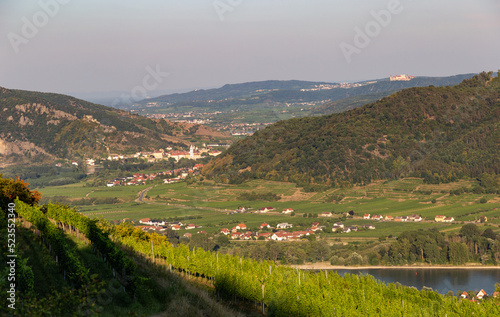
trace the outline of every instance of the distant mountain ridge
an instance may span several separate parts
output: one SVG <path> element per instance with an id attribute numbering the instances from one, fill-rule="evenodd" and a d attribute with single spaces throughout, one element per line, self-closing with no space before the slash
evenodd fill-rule
<path id="1" fill-rule="evenodd" d="M 222 133 L 197 125 L 149 119 L 120 110 L 95 104 L 69 96 L 57 94 L 6 89 L 0 87 L 0 155 L 2 166 L 10 163 L 35 162 L 41 162 L 58 158 L 82 158 L 97 157 L 111 153 L 136 152 L 142 150 L 152 150 L 174 145 L 184 147 L 190 143 L 185 139 L 197 136 L 219 136 L 223 136 Z"/>
<path id="2" fill-rule="evenodd" d="M 474 73 L 444 77 L 417 77 L 409 81 L 391 81 L 387 78 L 349 84 L 353 88 L 336 88 L 312 90 L 320 85 L 341 85 L 338 83 L 316 82 L 293 80 L 273 80 L 235 84 L 228 84 L 218 88 L 165 95 L 140 101 L 138 105 L 156 104 L 157 109 L 166 109 L 173 108 L 180 109 L 184 106 L 193 106 L 202 107 L 213 110 L 221 110 L 234 109 L 241 105 L 251 105 L 265 103 L 315 102 L 329 100 L 334 101 L 364 95 L 387 93 L 386 95 L 406 88 L 428 86 L 443 86 L 459 84 L 462 80 L 473 77 Z M 330 113 L 328 107 L 324 107 L 325 113 Z"/>
<path id="3" fill-rule="evenodd" d="M 259 178 L 295 182 L 299 184 L 319 184 L 332 186 L 348 184 L 368 183 L 372 180 L 412 175 L 422 177 L 431 182 L 451 181 L 465 175 L 476 176 L 482 173 L 500 173 L 500 79 L 491 73 L 482 73 L 451 87 L 426 87 L 405 89 L 379 101 L 353 110 L 327 116 L 292 119 L 278 122 L 235 144 L 220 156 L 204 167 L 203 174 L 223 182 L 240 182 L 246 179 Z"/>

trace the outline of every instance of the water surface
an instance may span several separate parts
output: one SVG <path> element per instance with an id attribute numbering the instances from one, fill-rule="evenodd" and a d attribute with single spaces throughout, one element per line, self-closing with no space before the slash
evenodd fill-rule
<path id="1" fill-rule="evenodd" d="M 467 290 L 477 291 L 484 289 L 488 294 L 492 294 L 495 289 L 495 283 L 500 283 L 500 268 L 484 269 L 403 269 L 385 268 L 383 269 L 367 269 L 335 270 L 342 276 L 347 273 L 354 274 L 369 274 L 386 283 L 386 284 L 399 282 L 400 284 L 408 286 L 413 286 L 420 290 L 424 287 L 429 287 L 442 294 L 447 294 L 451 289 L 455 294 L 459 291 L 469 291 Z"/>

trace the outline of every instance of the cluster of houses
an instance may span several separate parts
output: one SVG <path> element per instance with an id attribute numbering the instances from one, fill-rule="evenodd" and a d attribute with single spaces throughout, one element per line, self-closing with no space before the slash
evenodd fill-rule
<path id="1" fill-rule="evenodd" d="M 470 300 L 468 301 L 474 302 L 478 302 L 478 300 L 482 300 L 490 296 L 483 290 L 485 289 L 482 289 L 478 292 L 477 292 L 475 296 L 471 298 L 469 294 L 465 291 L 460 295 L 460 298 Z M 497 298 L 500 296 L 500 292 L 495 291 L 492 295 L 493 298 Z"/>
<path id="2" fill-rule="evenodd" d="M 443 215 L 436 215 L 435 218 L 435 222 L 453 222 L 455 219 L 452 217 L 447 217 Z"/>
<path id="3" fill-rule="evenodd" d="M 195 160 L 202 158 L 204 152 L 210 156 L 216 156 L 222 153 L 221 151 L 210 148 L 211 147 L 199 149 L 191 144 L 189 151 L 179 150 L 174 150 L 170 147 L 167 148 L 166 151 L 162 149 L 153 151 L 144 151 L 138 152 L 131 156 L 120 155 L 118 154 L 113 154 L 108 156 L 107 160 L 112 161 L 116 161 L 131 158 L 136 158 L 147 159 L 148 161 L 152 161 L 172 158 L 178 161 L 183 158 Z"/>
<path id="4" fill-rule="evenodd" d="M 276 208 L 272 207 L 264 207 L 257 210 L 256 213 L 263 213 L 272 212 L 276 211 Z M 286 208 L 281 211 L 282 214 L 290 214 L 294 212 L 294 209 L 290 208 Z"/>
<path id="5" fill-rule="evenodd" d="M 107 187 L 119 186 L 123 186 L 138 185 L 144 184 L 148 181 L 156 179 L 158 177 L 167 176 L 164 180 L 164 183 L 168 184 L 177 182 L 185 178 L 190 174 L 197 173 L 203 166 L 203 164 L 197 164 L 191 168 L 181 168 L 162 172 L 150 173 L 136 173 L 131 176 L 120 178 L 111 179 L 107 183 Z M 179 175 L 177 177 L 169 178 L 167 177 L 175 175 Z"/>
<path id="6" fill-rule="evenodd" d="M 370 230 L 374 230 L 377 228 L 376 227 L 370 224 L 361 225 L 361 226 L 354 225 L 350 226 L 345 226 L 342 222 L 338 222 L 333 225 L 332 230 L 333 232 L 337 232 L 346 233 L 355 232 L 359 230 L 359 228 L 361 228 Z"/>
<path id="7" fill-rule="evenodd" d="M 305 230 L 289 232 L 282 230 L 274 232 L 263 232 L 261 233 L 249 231 L 245 224 L 241 223 L 234 227 L 230 230 L 226 228 L 221 229 L 220 233 L 228 236 L 232 239 L 240 239 L 247 240 L 263 238 L 265 240 L 273 240 L 277 241 L 292 240 L 300 239 L 315 234 L 315 231 L 320 230 L 319 223 L 313 223 L 311 227 Z M 271 227 L 268 223 L 262 223 L 258 229 L 289 229 L 293 228 L 293 225 L 288 223 L 280 223 L 276 225 L 276 228 Z"/>
<path id="8" fill-rule="evenodd" d="M 276 212 L 277 209 L 273 207 L 262 207 L 252 212 L 259 214 L 261 214 L 271 212 Z M 249 210 L 244 207 L 239 207 L 239 208 L 231 212 L 230 213 L 230 214 L 241 213 L 249 212 Z M 290 214 L 294 212 L 294 209 L 290 208 L 286 208 L 281 211 L 282 214 Z"/>
<path id="9" fill-rule="evenodd" d="M 378 214 L 373 216 L 370 214 L 364 214 L 362 218 L 368 220 L 388 221 L 403 222 L 419 222 L 424 219 L 419 215 L 414 214 L 407 216 L 398 216 L 394 217 L 390 215 L 383 216 Z M 434 220 L 437 222 L 452 222 L 456 220 L 452 217 L 447 217 L 443 215 L 437 215 Z M 319 216 L 324 217 L 333 217 L 334 215 L 330 212 L 324 212 Z"/>
<path id="10" fill-rule="evenodd" d="M 153 231 L 164 232 L 169 228 L 176 231 L 183 229 L 189 230 L 202 228 L 203 227 L 191 223 L 187 224 L 183 224 L 182 222 L 177 221 L 171 222 L 167 222 L 159 220 L 153 220 L 149 218 L 139 219 L 139 223 L 142 224 L 141 229 L 144 231 L 155 230 Z M 207 233 L 204 231 L 198 231 L 198 233 Z"/>
<path id="11" fill-rule="evenodd" d="M 423 220 L 424 219 L 420 216 L 415 214 L 413 214 L 409 216 L 398 216 L 394 217 L 390 215 L 386 215 L 385 217 L 381 215 L 375 215 L 371 216 L 371 214 L 364 214 L 362 219 L 369 219 L 381 221 L 385 220 L 385 221 L 406 222 L 419 222 Z"/>

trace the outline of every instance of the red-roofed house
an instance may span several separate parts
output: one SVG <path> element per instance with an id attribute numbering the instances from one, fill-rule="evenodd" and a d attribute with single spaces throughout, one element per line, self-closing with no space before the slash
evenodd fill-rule
<path id="1" fill-rule="evenodd" d="M 483 299 L 484 296 L 488 296 L 488 294 L 482 289 L 476 294 L 476 298 L 479 299 Z"/>
<path id="2" fill-rule="evenodd" d="M 239 232 L 233 232 L 231 235 L 231 239 L 239 239 L 243 234 Z"/>
<path id="3" fill-rule="evenodd" d="M 265 239 L 269 239 L 269 237 L 270 237 L 274 234 L 270 232 L 265 232 L 267 233 L 261 233 L 257 236 L 260 237 L 264 237 Z"/>
<path id="4" fill-rule="evenodd" d="M 363 219 L 370 219 L 371 215 L 369 214 L 364 214 Z"/>
<path id="5" fill-rule="evenodd" d="M 246 240 L 250 240 L 252 238 L 253 234 L 251 231 L 248 231 L 244 233 L 242 237 L 242 238 Z"/>
<path id="6" fill-rule="evenodd" d="M 151 220 L 150 218 L 142 218 L 144 219 L 140 219 L 139 222 L 139 223 L 152 225 Z"/>
<path id="7" fill-rule="evenodd" d="M 266 213 L 266 212 L 275 210 L 275 208 L 271 207 L 262 207 L 264 208 L 260 208 L 259 211 L 261 213 Z"/>
<path id="8" fill-rule="evenodd" d="M 270 228 L 270 225 L 266 223 L 262 223 L 259 228 L 261 229 L 266 228 Z"/>
<path id="9" fill-rule="evenodd" d="M 225 228 L 221 229 L 220 233 L 225 235 L 229 235 L 231 233 L 229 229 Z"/>
<path id="10" fill-rule="evenodd" d="M 239 230 L 246 230 L 247 228 L 248 227 L 244 224 L 238 224 L 235 228 Z"/>
<path id="11" fill-rule="evenodd" d="M 280 231 L 275 233 L 271 236 L 271 238 L 272 240 L 279 241 L 287 240 L 288 236 L 288 233 L 286 232 Z"/>
<path id="12" fill-rule="evenodd" d="M 443 222 L 446 217 L 447 216 L 441 215 L 436 215 L 435 217 L 435 221 L 438 222 Z"/>
<path id="13" fill-rule="evenodd" d="M 193 224 L 191 223 L 187 225 L 186 225 L 185 229 L 193 229 L 197 227 Z"/>
<path id="14" fill-rule="evenodd" d="M 172 228 L 172 230 L 179 230 L 182 228 L 178 225 L 174 225 L 170 228 Z"/>
<path id="15" fill-rule="evenodd" d="M 294 212 L 294 210 L 290 208 L 286 208 L 288 209 L 285 209 L 281 212 L 284 214 L 289 214 L 293 212 Z"/>

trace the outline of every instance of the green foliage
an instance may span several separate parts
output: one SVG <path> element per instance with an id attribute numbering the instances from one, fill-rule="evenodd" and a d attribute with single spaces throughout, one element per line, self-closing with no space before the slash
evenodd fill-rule
<path id="1" fill-rule="evenodd" d="M 65 238 L 64 233 L 48 220 L 46 216 L 42 212 L 38 206 L 30 206 L 16 199 L 16 212 L 25 219 L 37 228 L 43 235 L 51 249 L 55 252 L 63 268 L 67 270 L 69 280 L 76 286 L 80 287 L 89 281 L 88 275 L 88 271 L 82 264 L 76 254 L 74 249 L 67 245 Z"/>
<path id="2" fill-rule="evenodd" d="M 259 261 L 240 257 L 209 252 L 199 248 L 190 250 L 186 245 L 173 246 L 167 243 L 158 246 L 155 250 L 155 254 L 177 270 L 189 276 L 195 274 L 212 279 L 218 296 L 229 299 L 239 298 L 254 302 L 262 302 L 270 316 L 359 316 L 363 315 L 384 316 L 417 316 L 446 315 L 450 316 L 489 315 L 496 315 L 500 313 L 500 307 L 488 300 L 478 304 L 467 301 L 458 301 L 453 297 L 446 297 L 430 290 L 419 291 L 415 288 L 405 287 L 398 284 L 386 284 L 377 282 L 374 278 L 368 275 L 354 275 L 346 274 L 343 278 L 333 272 L 314 272 L 297 270 L 290 267 L 278 265 L 273 261 Z M 149 256 L 152 252 L 149 240 L 153 240 L 159 235 L 144 233 L 121 224 L 117 228 L 115 237 L 128 246 Z M 300 263 L 307 257 L 308 249 L 293 248 L 296 256 L 290 259 L 290 263 Z M 348 259 L 349 263 L 364 264 L 365 260 L 354 251 Z M 276 245 L 272 243 L 267 246 L 258 245 L 253 252 L 255 257 Z M 343 263 L 337 255 L 329 259 L 333 265 Z M 420 235 L 430 238 L 433 233 Z M 307 242 L 312 246 L 316 241 Z M 324 259 L 328 258 L 329 254 L 324 254 Z M 280 252 L 274 252 L 278 257 Z M 374 254 L 372 260 L 378 257 Z"/>
<path id="3" fill-rule="evenodd" d="M 278 122 L 240 141 L 205 167 L 202 173 L 211 178 L 223 178 L 230 182 L 234 178 L 255 178 L 288 181 L 303 185 L 343 186 L 347 184 L 366 184 L 375 179 L 398 178 L 406 176 L 422 177 L 426 183 L 452 182 L 464 176 L 477 177 L 483 174 L 496 175 L 500 173 L 499 151 L 500 130 L 498 126 L 500 78 L 483 73 L 452 87 L 431 87 L 407 89 L 369 105 L 339 114 L 320 117 L 293 119 Z M 366 146 L 374 150 L 369 152 L 362 150 Z M 238 171 L 250 168 L 245 174 Z"/>
<path id="4" fill-rule="evenodd" d="M 271 192 L 261 193 L 257 193 L 253 191 L 251 192 L 247 192 L 241 193 L 238 197 L 239 200 L 248 201 L 267 201 L 271 202 L 280 200 L 281 198 L 280 196 Z"/>
<path id="5" fill-rule="evenodd" d="M 13 203 L 16 198 L 28 204 L 36 204 L 40 200 L 41 196 L 39 192 L 30 190 L 29 188 L 29 184 L 18 178 L 15 180 L 11 179 L 3 178 L 3 174 L 0 174 L 0 208 L 5 208 L 9 203 Z"/>

